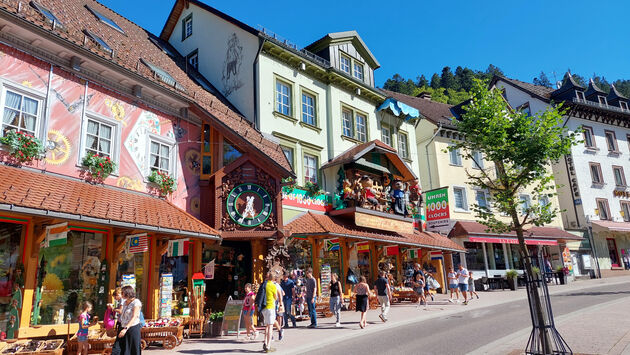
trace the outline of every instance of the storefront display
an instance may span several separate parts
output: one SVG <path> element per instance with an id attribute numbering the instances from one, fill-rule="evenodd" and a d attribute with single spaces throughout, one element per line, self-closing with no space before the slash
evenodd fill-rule
<path id="1" fill-rule="evenodd" d="M 33 325 L 64 324 L 68 316 L 75 323 L 81 302 L 90 301 L 94 304 L 96 300 L 98 276 L 101 264 L 102 251 L 105 238 L 104 234 L 74 231 L 70 231 L 64 244 L 52 245 L 41 248 L 39 254 L 40 266 L 33 312 L 34 316 L 32 320 Z"/>
<path id="2" fill-rule="evenodd" d="M 162 274 L 169 273 L 173 275 L 173 287 L 172 314 L 174 316 L 183 316 L 188 315 L 189 311 L 188 288 L 188 260 L 189 256 L 180 256 L 168 257 L 166 254 L 162 256 L 159 273 Z"/>
<path id="3" fill-rule="evenodd" d="M 251 271 L 252 265 L 251 248 L 248 242 L 238 242 L 226 241 L 221 245 L 214 244 L 205 246 L 202 253 L 202 265 L 206 265 L 214 261 L 214 266 L 213 279 L 205 279 L 206 308 L 214 310 L 222 310 L 230 296 L 234 299 L 240 299 L 244 297 L 245 293 L 244 287 L 246 283 L 251 282 Z"/>
<path id="4" fill-rule="evenodd" d="M 16 224 L 0 222 L 0 330 L 5 331 L 10 322 L 13 295 L 15 290 L 15 285 L 22 287 L 24 282 L 23 271 L 19 258 L 19 249 L 23 226 Z"/>
<path id="5" fill-rule="evenodd" d="M 307 239 L 292 237 L 288 238 L 286 243 L 289 256 L 290 256 L 290 260 L 287 266 L 288 270 L 304 270 L 309 267 L 312 267 L 312 247 L 310 241 Z"/>
<path id="6" fill-rule="evenodd" d="M 143 305 L 145 305 L 147 294 L 145 278 L 145 261 L 148 257 L 148 253 L 128 253 L 122 252 L 118 257 L 116 280 L 117 280 L 117 287 L 121 287 L 131 282 L 131 276 L 133 276 L 133 286 L 136 292 L 136 297 L 139 298 Z"/>

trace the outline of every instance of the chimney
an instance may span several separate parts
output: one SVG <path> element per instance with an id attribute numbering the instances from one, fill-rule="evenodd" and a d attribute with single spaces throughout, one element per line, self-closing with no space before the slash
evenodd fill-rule
<path id="1" fill-rule="evenodd" d="M 419 93 L 416 97 L 424 99 L 431 100 L 431 93 L 427 91 L 422 91 L 424 92 Z"/>

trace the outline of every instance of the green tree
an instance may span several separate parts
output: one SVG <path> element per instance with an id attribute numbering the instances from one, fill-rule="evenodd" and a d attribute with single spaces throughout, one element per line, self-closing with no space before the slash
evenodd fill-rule
<path id="1" fill-rule="evenodd" d="M 415 88 L 415 85 L 411 79 L 406 79 L 399 74 L 395 74 L 391 79 L 387 79 L 383 86 L 384 89 L 410 95 L 412 94 Z"/>
<path id="2" fill-rule="evenodd" d="M 541 71 L 538 77 L 537 77 L 533 79 L 533 83 L 536 85 L 544 86 L 550 88 L 552 87 L 552 84 L 547 76 L 544 72 L 545 71 Z"/>
<path id="3" fill-rule="evenodd" d="M 593 77 L 593 82 L 602 90 L 607 93 L 610 92 L 611 86 L 609 82 L 607 81 L 605 77 L 601 77 L 594 74 Z"/>
<path id="4" fill-rule="evenodd" d="M 490 191 L 492 198 L 492 211 L 474 204 L 473 209 L 482 224 L 495 233 L 515 232 L 518 239 L 519 253 L 524 263 L 526 272 L 533 278 L 540 278 L 533 271 L 533 266 L 525 243 L 524 234 L 528 227 L 548 224 L 559 214 L 559 210 L 549 204 L 534 203 L 528 207 L 522 207 L 518 192 L 524 188 L 532 189 L 535 202 L 544 196 L 550 197 L 556 194 L 553 176 L 550 172 L 550 164 L 557 162 L 571 151 L 571 147 L 577 143 L 577 132 L 570 133 L 563 125 L 563 113 L 559 107 L 551 107 L 543 112 L 528 116 L 525 112 L 512 110 L 497 89 L 489 89 L 485 81 L 475 80 L 471 93 L 471 102 L 463 107 L 465 111 L 461 120 L 456 122 L 456 126 L 466 139 L 449 147 L 450 150 L 459 149 L 464 158 L 473 159 L 473 152 L 478 151 L 489 161 L 494 162 L 494 167 L 473 172 L 466 171 L 470 185 Z M 545 325 L 545 312 L 537 288 L 533 287 L 533 293 L 530 300 L 533 304 L 538 324 Z M 548 328 L 543 329 L 540 340 L 545 354 L 551 353 L 551 334 Z M 496 217 L 500 214 L 509 216 L 509 223 Z"/>
<path id="5" fill-rule="evenodd" d="M 441 87 L 445 88 L 446 89 L 453 89 L 458 90 L 456 83 L 455 77 L 451 71 L 450 67 L 447 66 L 442 69 L 440 80 Z"/>
<path id="6" fill-rule="evenodd" d="M 421 88 L 422 87 L 429 86 L 429 82 L 423 73 L 421 76 L 417 77 L 417 81 L 416 86 Z"/>
<path id="7" fill-rule="evenodd" d="M 431 88 L 436 89 L 440 88 L 441 86 L 441 81 L 440 76 L 436 73 L 435 72 L 431 78 L 430 85 Z"/>

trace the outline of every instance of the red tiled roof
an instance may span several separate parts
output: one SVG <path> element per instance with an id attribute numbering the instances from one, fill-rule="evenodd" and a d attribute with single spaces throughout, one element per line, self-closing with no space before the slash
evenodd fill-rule
<path id="1" fill-rule="evenodd" d="M 342 219 L 322 214 L 317 214 L 308 212 L 284 226 L 288 235 L 322 235 L 345 236 L 351 238 L 372 240 L 390 243 L 395 243 L 436 249 L 456 251 L 465 251 L 465 249 L 446 237 L 439 234 L 416 231 L 412 234 L 404 234 L 393 232 L 358 227 L 352 223 Z"/>
<path id="2" fill-rule="evenodd" d="M 600 221 L 594 221 L 590 222 L 592 223 L 594 227 L 598 227 L 612 231 L 620 231 L 625 232 L 630 231 L 630 223 L 628 222 L 618 222 L 602 220 L 598 220 Z"/>
<path id="3" fill-rule="evenodd" d="M 134 228 L 160 231 L 169 234 L 182 234 L 210 238 L 219 237 L 218 232 L 168 201 L 137 192 L 133 192 L 107 186 L 97 185 L 40 172 L 0 165 L 0 209 L 21 211 L 32 214 L 45 214 L 51 216 L 62 214 L 70 219 L 85 219 L 85 217 L 101 220 L 101 223 L 116 225 L 132 224 Z"/>
<path id="4" fill-rule="evenodd" d="M 472 221 L 457 221 L 449 236 L 452 237 L 456 237 L 470 235 L 475 235 L 512 237 L 516 237 L 516 233 L 513 231 L 509 233 L 500 234 L 489 230 L 486 226 L 478 222 Z M 538 227 L 534 226 L 525 231 L 525 237 L 528 238 L 555 239 L 576 240 L 580 240 L 583 238 L 567 232 L 560 228 L 552 227 Z"/>
<path id="5" fill-rule="evenodd" d="M 206 90 L 191 78 L 187 72 L 178 65 L 186 62 L 180 54 L 173 58 L 151 41 L 149 32 L 94 0 L 38 0 L 37 2 L 49 9 L 59 20 L 62 25 L 52 29 L 52 25 L 26 1 L 0 0 L 0 11 L 13 15 L 17 21 L 21 19 L 35 25 L 61 39 L 67 41 L 68 46 L 89 51 L 132 75 L 139 75 L 171 91 L 175 96 L 184 97 L 192 104 L 196 104 L 204 111 L 217 120 L 226 130 L 231 131 L 242 138 L 244 143 L 266 155 L 281 168 L 290 173 L 292 169 L 279 145 L 268 140 L 243 117 L 232 109 L 218 92 L 212 93 Z M 177 81 L 185 91 L 179 90 L 161 80 L 140 59 L 147 61 L 165 71 Z M 113 50 L 113 55 L 85 38 L 84 30 L 94 33 L 108 44 Z M 86 5 L 94 9 L 113 20 L 125 32 L 124 34 L 99 20 L 87 9 Z M 171 52 L 178 53 L 173 49 L 169 47 Z M 154 36 L 158 41 L 162 41 Z"/>
<path id="6" fill-rule="evenodd" d="M 322 168 L 335 165 L 342 164 L 353 161 L 359 157 L 358 155 L 366 150 L 370 150 L 377 147 L 381 148 L 397 155 L 396 149 L 379 140 L 373 140 L 371 141 L 356 145 L 335 157 L 331 160 L 322 166 Z"/>
<path id="7" fill-rule="evenodd" d="M 420 114 L 434 124 L 440 124 L 448 126 L 454 126 L 451 119 L 455 116 L 452 111 L 453 105 L 437 102 L 429 99 L 411 96 L 387 90 L 382 90 L 386 95 L 404 103 L 419 110 Z"/>

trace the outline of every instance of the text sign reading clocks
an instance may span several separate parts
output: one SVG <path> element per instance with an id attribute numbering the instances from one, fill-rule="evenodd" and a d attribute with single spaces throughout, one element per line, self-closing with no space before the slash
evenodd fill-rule
<path id="1" fill-rule="evenodd" d="M 226 205 L 227 211 L 233 221 L 242 226 L 247 227 L 255 227 L 265 222 L 269 217 L 272 210 L 272 201 L 270 196 L 267 191 L 257 184 L 249 183 L 244 183 L 233 188 L 230 192 L 227 198 Z"/>

